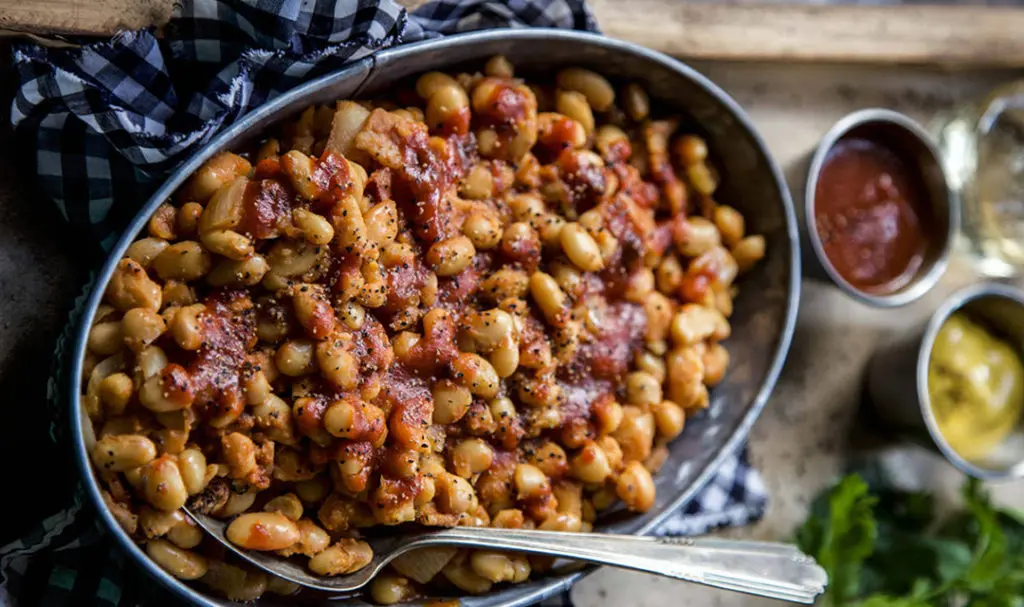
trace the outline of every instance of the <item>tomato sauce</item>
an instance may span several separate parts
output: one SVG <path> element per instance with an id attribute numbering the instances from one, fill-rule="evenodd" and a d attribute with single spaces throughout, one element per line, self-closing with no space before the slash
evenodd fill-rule
<path id="1" fill-rule="evenodd" d="M 827 155 L 816 185 L 814 211 L 818 235 L 827 258 L 840 276 L 857 289 L 882 294 L 894 292 L 906 285 L 921 267 L 929 242 L 929 229 L 933 223 L 927 196 L 921 176 L 906 160 L 880 142 L 859 138 L 847 138 L 839 141 Z"/>
<path id="2" fill-rule="evenodd" d="M 188 373 L 195 396 L 194 405 L 205 409 L 209 415 L 226 415 L 245 406 L 242 396 L 241 380 L 247 353 L 256 343 L 254 307 L 247 293 L 238 289 L 216 291 L 205 299 L 206 310 L 199 317 L 204 341 L 188 368 Z"/>

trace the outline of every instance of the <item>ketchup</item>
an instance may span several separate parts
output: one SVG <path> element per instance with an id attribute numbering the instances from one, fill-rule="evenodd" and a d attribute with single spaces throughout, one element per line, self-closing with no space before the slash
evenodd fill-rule
<path id="1" fill-rule="evenodd" d="M 922 178 L 906 161 L 880 142 L 859 138 L 846 138 L 837 142 L 827 155 L 817 182 L 814 201 L 814 213 L 818 234 L 826 256 L 839 275 L 857 289 L 882 294 L 894 292 L 907 284 L 921 267 L 929 242 L 928 230 L 932 219 Z"/>

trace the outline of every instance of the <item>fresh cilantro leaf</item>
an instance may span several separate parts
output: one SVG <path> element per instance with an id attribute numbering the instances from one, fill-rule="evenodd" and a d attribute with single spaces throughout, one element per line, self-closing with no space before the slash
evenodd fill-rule
<path id="1" fill-rule="evenodd" d="M 854 607 L 931 607 L 929 602 L 920 598 L 908 597 L 897 597 L 886 595 L 876 594 L 864 600 L 854 604 Z"/>
<path id="2" fill-rule="evenodd" d="M 983 592 L 990 589 L 1006 574 L 1007 556 L 1007 540 L 999 523 L 999 515 L 976 479 L 972 479 L 964 485 L 963 495 L 967 510 L 974 516 L 977 526 L 977 537 L 971 563 L 964 575 L 963 585 L 972 592 Z"/>
<path id="3" fill-rule="evenodd" d="M 998 516 L 998 521 L 1007 541 L 1007 554 L 1019 555 L 1024 554 L 1024 511 L 1009 509 L 1000 509 Z"/>
<path id="4" fill-rule="evenodd" d="M 922 538 L 920 543 L 930 548 L 934 565 L 934 573 L 931 577 L 941 583 L 947 583 L 952 582 L 961 577 L 970 565 L 972 553 L 970 547 L 960 542 L 938 538 Z"/>
<path id="5" fill-rule="evenodd" d="M 974 546 L 978 537 L 978 523 L 974 516 L 971 512 L 964 511 L 952 514 L 940 527 L 936 532 L 936 535 L 952 539 L 956 539 Z"/>
<path id="6" fill-rule="evenodd" d="M 880 533 L 875 551 L 865 564 L 865 569 L 872 572 L 868 576 L 866 571 L 863 591 L 901 595 L 912 593 L 916 585 L 922 581 L 937 586 L 960 579 L 972 564 L 972 549 L 970 545 L 956 540 L 892 531 Z"/>
<path id="7" fill-rule="evenodd" d="M 823 604 L 838 607 L 1024 607 L 1024 512 L 996 509 L 978 481 L 968 479 L 963 488 L 964 510 L 948 518 L 942 525 L 936 525 L 932 498 L 925 494 L 900 492 L 883 487 L 870 487 L 858 475 L 850 475 L 812 504 L 811 515 L 797 533 L 797 544 L 823 566 L 831 578 Z"/>
<path id="8" fill-rule="evenodd" d="M 933 524 L 935 517 L 935 501 L 933 495 L 922 492 L 909 492 L 888 488 L 882 488 L 874 492 L 878 497 L 878 504 L 875 509 L 875 513 L 880 525 L 891 525 L 900 531 L 907 533 L 924 531 Z"/>
<path id="9" fill-rule="evenodd" d="M 980 607 L 1024 607 L 1024 563 L 1019 556 L 1017 561 L 1008 567 L 1008 571 L 999 579 L 989 591 L 982 593 L 977 593 L 971 597 L 969 605 Z"/>
<path id="10" fill-rule="evenodd" d="M 922 584 L 937 587 L 960 577 L 971 563 L 972 544 L 955 538 L 934 537 L 926 533 L 935 521 L 934 497 L 928 493 L 903 491 L 876 483 L 872 490 L 879 498 L 874 511 L 877 521 L 877 537 L 873 554 L 867 560 L 861 573 L 861 593 L 865 595 L 876 593 L 897 596 L 905 595 Z"/>
<path id="11" fill-rule="evenodd" d="M 969 603 L 970 607 L 1024 607 L 1024 598 L 1018 594 L 990 593 L 991 594 L 971 598 Z"/>
<path id="12" fill-rule="evenodd" d="M 1000 510 L 1001 514 L 1006 517 L 1008 524 L 1014 524 L 1024 529 L 1024 510 L 1015 508 L 1005 508 Z"/>
<path id="13" fill-rule="evenodd" d="M 932 584 L 927 580 L 921 579 L 916 581 L 910 595 L 915 598 L 924 598 L 934 594 Z"/>
<path id="14" fill-rule="evenodd" d="M 828 493 L 825 501 L 818 504 L 819 508 L 812 508 L 812 516 L 797 533 L 797 542 L 802 550 L 815 558 L 828 574 L 830 582 L 825 595 L 827 603 L 836 606 L 842 605 L 855 598 L 860 592 L 860 572 L 863 562 L 873 551 L 876 538 L 876 522 L 872 511 L 877 499 L 868 493 L 868 486 L 860 476 L 854 474 L 846 477 Z M 822 512 L 821 503 L 827 503 L 827 512 Z"/>
<path id="15" fill-rule="evenodd" d="M 965 481 L 961 489 L 961 494 L 967 508 L 972 512 L 974 512 L 972 507 L 977 506 L 987 508 L 991 507 L 987 493 L 978 479 L 969 476 Z"/>

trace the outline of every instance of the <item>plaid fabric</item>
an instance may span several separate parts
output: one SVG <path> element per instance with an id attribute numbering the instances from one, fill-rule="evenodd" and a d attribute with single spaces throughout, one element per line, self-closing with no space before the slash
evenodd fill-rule
<path id="1" fill-rule="evenodd" d="M 91 233 L 100 246 L 107 249 L 165 175 L 218 132 L 252 108 L 302 82 L 393 45 L 481 28 L 542 26 L 596 30 L 596 23 L 582 0 L 433 0 L 410 14 L 391 0 L 186 0 L 159 39 L 153 31 L 125 32 L 108 42 L 90 44 L 74 50 L 55 50 L 23 45 L 15 48 L 14 59 L 21 81 L 10 115 L 18 137 L 35 153 L 32 159 L 43 191 L 56 202 L 71 223 Z M 86 606 L 171 605 L 175 601 L 125 558 L 99 527 L 81 492 L 67 509 L 29 529 L 22 539 L 0 549 L 0 605 Z M 767 498 L 760 477 L 741 452 L 724 464 L 704 491 L 657 532 L 668 534 L 701 534 L 717 526 L 743 524 L 761 517 Z M 64 336 L 58 341 L 49 393 L 52 416 L 51 437 L 60 446 L 66 408 L 60 364 L 83 297 L 78 300 Z M 567 594 L 543 603 L 550 606 L 571 604 Z"/>

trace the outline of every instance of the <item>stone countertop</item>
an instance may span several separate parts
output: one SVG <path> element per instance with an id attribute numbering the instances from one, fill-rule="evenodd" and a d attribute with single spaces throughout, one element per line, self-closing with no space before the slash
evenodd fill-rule
<path id="1" fill-rule="evenodd" d="M 849 455 L 867 449 L 884 451 L 897 469 L 913 469 L 917 478 L 943 495 L 954 495 L 961 478 L 948 464 L 917 450 L 866 440 L 858 413 L 864 364 L 884 335 L 919 322 L 954 288 L 977 280 L 963 261 L 955 260 L 937 289 L 921 300 L 901 310 L 880 311 L 855 302 L 827 283 L 805 279 L 799 319 L 791 352 L 775 393 L 751 435 L 751 457 L 763 473 L 772 498 L 765 519 L 752 527 L 728 531 L 725 535 L 763 539 L 785 539 L 804 517 L 810 499 L 840 473 Z M 9 500 L 10 520 L 29 521 L 51 513 L 37 509 L 72 486 L 74 471 L 64 453 L 29 439 L 23 428 L 44 426 L 48 420 L 44 404 L 53 343 L 63 326 L 72 299 L 84 283 L 88 264 L 85 244 L 66 228 L 54 206 L 41 198 L 24 177 L 26 171 L 6 129 L 0 127 L 0 388 L 7 418 L 0 426 L 0 454 L 7 463 L 8 484 L 34 487 L 33 500 Z M 788 177 L 798 209 L 802 204 L 803 166 L 819 138 L 840 116 L 860 107 L 881 106 L 899 110 L 923 121 L 958 101 L 974 98 L 1014 75 L 1004 71 L 944 71 L 930 68 L 741 64 L 715 62 L 695 65 L 746 107 Z M 777 604 L 638 574 L 605 569 L 584 580 L 573 592 L 578 607 L 634 607 L 718 605 L 745 606 Z M 1024 505 L 1024 486 L 1019 483 L 997 487 L 997 498 Z M 13 74 L 0 72 L 0 98 L 10 99 Z M 0 529 L 0 545 L 18 535 L 16 525 Z M 0 66 L 7 63 L 0 49 Z"/>

